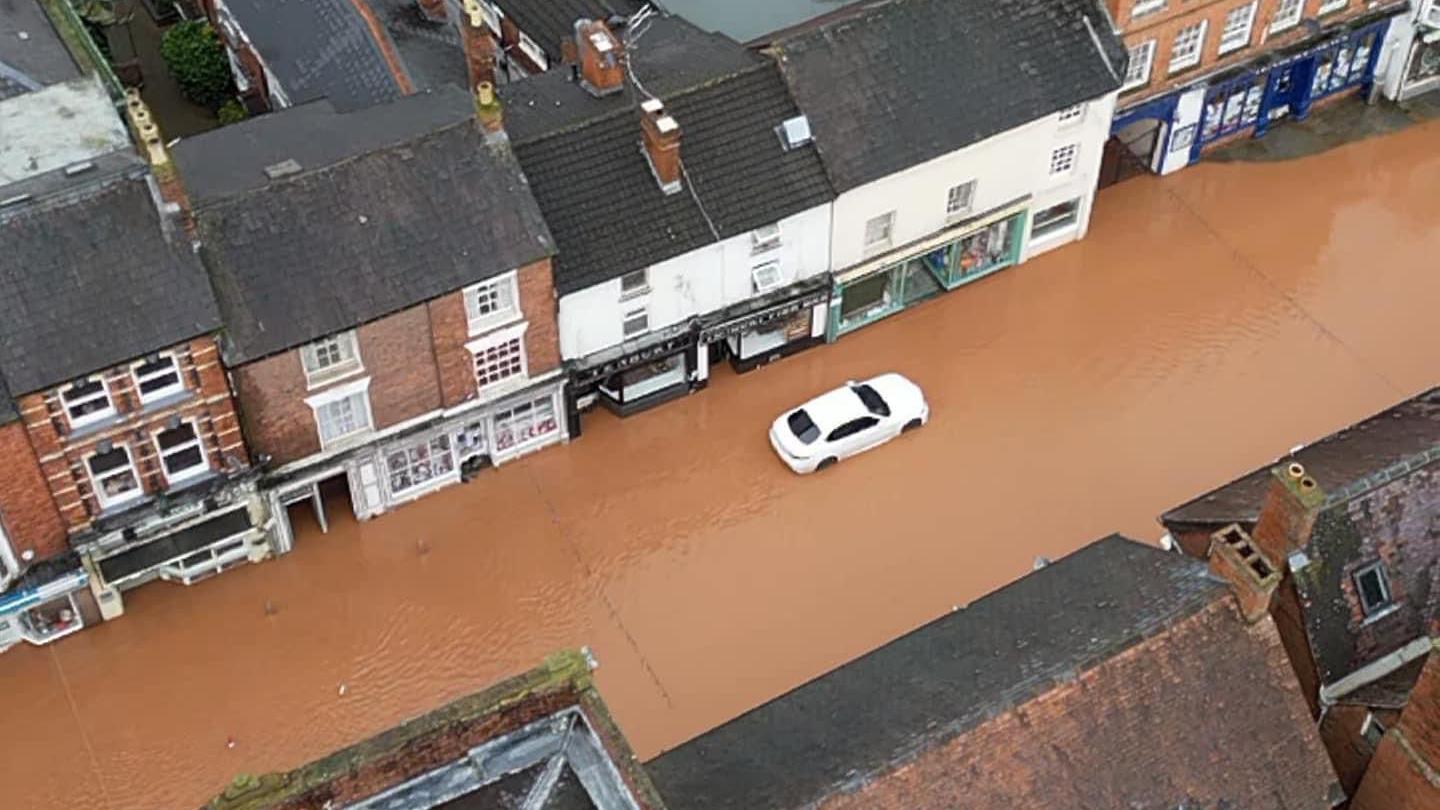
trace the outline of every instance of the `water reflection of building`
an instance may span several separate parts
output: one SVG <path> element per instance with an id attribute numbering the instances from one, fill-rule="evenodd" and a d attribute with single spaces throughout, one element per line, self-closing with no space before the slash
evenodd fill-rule
<path id="1" fill-rule="evenodd" d="M 231 368 L 253 449 L 271 457 L 265 485 L 279 517 L 290 504 L 313 503 L 324 520 L 320 484 L 343 481 L 356 516 L 369 517 L 461 479 L 464 469 L 498 463 L 567 438 L 561 373 L 556 347 L 549 234 L 506 143 L 476 120 L 476 100 L 453 87 L 350 113 L 338 113 L 325 102 L 302 105 L 187 140 L 176 149 L 226 321 L 225 359 Z M 280 520 L 279 533 L 288 549 L 289 520 Z"/>
<path id="2" fill-rule="evenodd" d="M 1112 130 L 1111 156 L 1117 168 L 1129 161 L 1156 173 L 1169 173 L 1197 161 L 1205 149 L 1241 135 L 1263 136 L 1268 128 L 1288 118 L 1304 119 L 1314 104 L 1349 94 L 1367 94 L 1376 80 L 1391 21 L 1408 10 L 1409 0 L 1208 0 L 1202 3 L 1173 0 L 1106 0 L 1128 50 L 1128 66 Z"/>
<path id="3" fill-rule="evenodd" d="M 880 4 L 774 42 L 783 71 L 812 127 L 816 144 L 836 191 L 830 252 L 835 281 L 828 333 L 833 338 L 901 310 L 915 302 L 985 276 L 1085 235 L 1099 164 L 1123 64 L 1123 53 L 1100 6 L 1083 0 L 1067 0 L 1054 9 L 1022 4 L 1025 13 L 995 15 L 989 2 L 923 2 Z M 1055 13 L 1075 21 L 1075 25 L 1055 25 Z M 945 69 L 936 69 L 935 55 L 945 53 Z"/>
<path id="4" fill-rule="evenodd" d="M 123 612 L 122 591 L 156 579 L 190 584 L 231 567 L 270 556 L 268 520 L 213 337 L 221 322 L 209 284 L 171 199 L 173 168 L 144 106 L 133 96 L 126 107 L 134 137 L 151 164 L 139 156 L 107 93 L 95 82 L 79 79 L 0 103 L 8 150 L 1 164 L 0 253 L 7 257 L 0 275 L 6 294 L 0 302 L 0 369 L 3 373 L 5 468 L 0 473 L 0 580 L 14 588 L 0 597 L 0 646 L 20 640 L 43 643 Z"/>
<path id="5" fill-rule="evenodd" d="M 721 35 L 703 32 L 678 17 L 655 15 L 631 26 L 633 37 L 623 40 L 597 20 L 576 28 L 576 71 L 554 71 L 505 86 L 506 128 L 559 246 L 556 267 L 561 352 L 572 368 L 573 394 L 581 408 L 596 402 L 625 415 L 704 386 L 712 364 L 727 358 L 741 370 L 823 341 L 826 318 L 830 189 L 804 117 L 791 98 L 775 63 Z"/>
<path id="6" fill-rule="evenodd" d="M 541 666 L 448 704 L 290 772 L 238 777 L 203 810 L 318 810 L 343 807 L 353 810 L 520 810 L 665 810 L 591 681 L 591 662 L 585 652 L 565 652 L 550 657 Z"/>

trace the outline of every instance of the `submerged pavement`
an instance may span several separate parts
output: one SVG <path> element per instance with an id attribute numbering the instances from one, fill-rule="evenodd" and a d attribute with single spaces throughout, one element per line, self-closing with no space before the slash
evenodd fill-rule
<path id="1" fill-rule="evenodd" d="M 1038 556 L 1057 558 L 1112 530 L 1157 539 L 1157 513 L 1440 380 L 1433 325 L 1440 306 L 1440 216 L 1433 190 L 1440 187 L 1440 124 L 1430 123 L 1291 162 L 1201 165 L 1168 178 L 1139 178 L 1101 193 L 1088 240 L 941 297 L 841 340 L 742 377 L 719 371 L 708 390 L 622 422 L 600 412 L 587 417 L 584 436 L 363 524 L 335 518 L 329 535 L 301 527 L 294 554 L 187 588 L 157 582 L 127 594 L 128 615 L 45 648 L 18 647 L 0 657 L 0 712 L 7 730 L 0 770 L 7 808 L 145 810 L 197 807 L 237 773 L 289 768 L 530 666 L 556 647 L 590 645 L 599 658 L 599 687 L 640 754 L 647 758 L 1028 572 Z M 928 427 L 812 478 L 795 477 L 773 457 L 764 433 L 773 415 L 832 385 L 889 369 L 907 373 L 927 390 L 934 415 Z"/>

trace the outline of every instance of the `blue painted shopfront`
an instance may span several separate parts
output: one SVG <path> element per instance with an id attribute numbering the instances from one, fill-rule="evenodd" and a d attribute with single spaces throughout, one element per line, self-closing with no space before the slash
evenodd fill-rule
<path id="1" fill-rule="evenodd" d="M 1262 65 L 1252 65 L 1208 80 L 1198 121 L 1176 122 L 1181 97 L 1197 91 L 1193 85 L 1117 113 L 1111 127 L 1113 135 L 1138 122 L 1154 119 L 1164 126 L 1163 135 L 1155 145 L 1160 155 L 1188 151 L 1188 163 L 1197 161 L 1206 145 L 1251 128 L 1255 137 L 1262 137 L 1271 125 L 1285 118 L 1305 119 L 1313 102 L 1359 87 L 1367 92 L 1374 79 L 1375 69 L 1390 19 L 1383 19 L 1353 30 L 1333 35 L 1321 43 Z"/>

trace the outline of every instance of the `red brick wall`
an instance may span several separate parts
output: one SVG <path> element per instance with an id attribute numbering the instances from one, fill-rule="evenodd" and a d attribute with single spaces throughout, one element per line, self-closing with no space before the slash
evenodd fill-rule
<path id="1" fill-rule="evenodd" d="M 5 462 L 0 467 L 0 520 L 17 557 L 28 551 L 34 551 L 34 562 L 46 559 L 64 551 L 67 533 L 33 451 L 22 423 L 15 422 L 0 426 L 0 458 Z"/>
<path id="2" fill-rule="evenodd" d="M 1351 810 L 1432 810 L 1440 805 L 1440 652 L 1432 652 L 1397 723 L 1386 732 L 1352 802 Z"/>
<path id="3" fill-rule="evenodd" d="M 1268 28 L 1282 0 L 1260 0 L 1251 34 L 1250 45 L 1220 56 L 1218 50 L 1225 16 L 1233 8 L 1242 4 L 1241 0 L 1170 0 L 1164 10 L 1132 18 L 1130 12 L 1136 0 L 1107 0 L 1127 49 L 1153 39 L 1156 43 L 1149 84 L 1126 92 L 1121 96 L 1120 105 L 1124 107 L 1188 83 L 1198 76 L 1253 59 L 1257 53 L 1284 47 L 1305 38 L 1305 26 L 1295 26 L 1273 37 L 1268 37 Z M 1203 19 L 1209 20 L 1200 62 L 1171 76 L 1168 71 L 1172 44 L 1177 32 Z M 1344 10 L 1326 14 L 1321 21 L 1326 27 L 1367 11 L 1365 0 L 1351 0 Z M 1322 0 L 1306 0 L 1301 19 L 1313 18 Z"/>
<path id="4" fill-rule="evenodd" d="M 475 374 L 472 357 L 464 345 L 469 339 L 467 316 L 462 294 L 457 292 L 428 302 L 429 313 L 434 339 L 434 350 L 443 402 L 446 407 L 452 407 L 474 397 L 476 390 Z"/>
<path id="5" fill-rule="evenodd" d="M 518 273 L 518 282 L 521 307 L 529 325 L 526 334 L 528 370 L 532 376 L 538 376 L 559 366 L 560 358 L 558 343 L 557 306 L 554 292 L 551 262 L 548 258 L 521 268 Z"/>
<path id="6" fill-rule="evenodd" d="M 311 389 L 307 387 L 299 349 L 294 349 L 234 368 L 233 373 L 247 435 L 253 450 L 271 455 L 274 465 L 284 464 L 321 451 L 313 410 L 305 402 L 306 398 L 366 376 L 370 377 L 369 394 L 374 427 L 378 430 L 430 412 L 441 406 L 441 390 L 432 344 L 429 308 L 421 304 L 358 327 L 357 340 L 364 372 Z"/>
<path id="7" fill-rule="evenodd" d="M 1293 577 L 1287 573 L 1276 593 L 1271 605 L 1271 614 L 1301 691 L 1313 716 L 1318 716 L 1320 679 L 1305 626 L 1303 613 Z"/>
<path id="8" fill-rule="evenodd" d="M 120 420 L 98 431 L 82 430 L 78 438 L 73 435 L 57 389 L 31 393 L 19 399 L 30 442 L 49 486 L 51 496 L 66 526 L 72 533 L 87 528 L 102 509 L 93 492 L 85 461 L 103 439 L 128 448 L 141 488 L 152 495 L 168 488 L 153 438 L 173 416 L 193 423 L 201 440 L 207 462 L 214 471 L 223 468 L 222 458 L 229 455 L 239 467 L 249 465 L 249 454 L 239 430 L 231 394 L 212 338 L 207 336 L 164 349 L 177 357 L 182 383 L 192 396 L 164 407 L 142 407 L 127 363 L 102 372 Z"/>
<path id="9" fill-rule="evenodd" d="M 1363 738 L 1362 733 L 1366 718 L 1372 711 L 1365 706 L 1338 705 L 1328 709 L 1320 725 L 1320 732 L 1342 786 L 1348 795 L 1354 794 L 1374 753 L 1370 743 Z M 1374 713 L 1384 728 L 1393 726 L 1399 712 L 1381 710 Z"/>

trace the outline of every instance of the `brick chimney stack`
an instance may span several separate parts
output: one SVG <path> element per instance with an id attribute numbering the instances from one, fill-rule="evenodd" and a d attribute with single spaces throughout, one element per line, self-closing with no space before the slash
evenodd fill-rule
<path id="1" fill-rule="evenodd" d="M 493 86 L 495 82 L 496 48 L 494 39 L 486 24 L 477 0 L 464 0 L 463 6 L 465 18 L 460 27 L 467 68 L 470 92 L 474 93 L 481 83 L 488 83 Z"/>
<path id="2" fill-rule="evenodd" d="M 1245 621 L 1255 623 L 1267 616 L 1272 598 L 1282 576 L 1275 559 L 1267 559 L 1255 548 L 1250 538 L 1239 525 L 1234 524 L 1212 534 L 1208 558 L 1211 572 L 1229 583 Z"/>
<path id="3" fill-rule="evenodd" d="M 665 194 L 673 194 L 682 190 L 680 155 L 681 130 L 678 122 L 666 112 L 662 102 L 658 99 L 650 98 L 641 104 L 641 147 L 654 176 Z"/>
<path id="4" fill-rule="evenodd" d="M 165 145 L 159 129 L 138 90 L 130 87 L 125 93 L 125 116 L 140 153 L 149 163 L 155 182 L 151 192 L 157 197 L 157 207 L 161 212 L 161 220 L 168 233 L 178 221 L 193 241 L 196 235 L 187 195 Z"/>
<path id="5" fill-rule="evenodd" d="M 604 22 L 582 19 L 575 21 L 575 39 L 580 75 L 580 84 L 593 95 L 600 97 L 620 92 L 624 85 L 623 45 Z"/>
<path id="6" fill-rule="evenodd" d="M 446 0 L 417 0 L 417 4 L 424 18 L 433 22 L 442 22 L 446 21 L 448 16 L 446 5 Z"/>
<path id="7" fill-rule="evenodd" d="M 1300 463 L 1290 462 L 1271 469 L 1271 478 L 1253 534 L 1254 545 L 1269 559 L 1281 563 L 1287 559 L 1290 553 L 1307 546 L 1319 511 L 1325 500 L 1325 494 Z"/>

